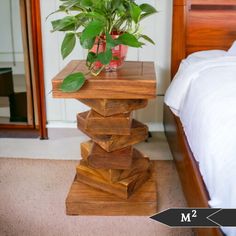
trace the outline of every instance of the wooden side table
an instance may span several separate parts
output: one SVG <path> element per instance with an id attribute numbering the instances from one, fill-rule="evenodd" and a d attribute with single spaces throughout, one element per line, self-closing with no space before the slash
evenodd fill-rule
<path id="1" fill-rule="evenodd" d="M 116 72 L 108 73 L 103 72 L 97 77 L 92 76 L 86 80 L 85 84 L 78 92 L 72 93 L 63 93 L 59 88 L 64 77 L 71 73 L 82 71 L 86 72 L 85 61 L 71 61 L 53 80 L 53 98 L 74 98 L 91 107 L 91 110 L 78 114 L 77 117 L 78 128 L 92 139 L 81 144 L 81 153 L 82 159 L 76 169 L 76 175 L 66 200 L 66 213 L 69 215 L 150 215 L 156 213 L 157 209 L 157 192 L 152 163 L 147 156 L 132 146 L 147 139 L 148 133 L 148 127 L 132 118 L 132 111 L 146 106 L 149 99 L 155 98 L 156 92 L 156 81 L 154 64 L 150 62 L 126 62 L 124 66 Z"/>

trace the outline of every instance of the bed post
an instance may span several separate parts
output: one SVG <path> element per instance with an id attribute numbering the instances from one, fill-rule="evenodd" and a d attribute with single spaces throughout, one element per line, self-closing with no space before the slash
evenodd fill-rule
<path id="1" fill-rule="evenodd" d="M 185 0 L 174 0 L 173 5 L 173 15 L 172 42 L 172 53 L 171 74 L 171 78 L 173 78 L 177 71 L 180 63 L 182 59 L 186 57 L 186 27 L 187 21 L 186 23 L 187 16 L 186 18 L 187 10 L 187 1 Z"/>

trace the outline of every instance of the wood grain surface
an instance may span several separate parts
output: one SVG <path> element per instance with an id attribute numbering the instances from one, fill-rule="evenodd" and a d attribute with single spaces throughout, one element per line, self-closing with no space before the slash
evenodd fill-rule
<path id="1" fill-rule="evenodd" d="M 236 20 L 236 1 L 234 0 L 174 0 L 172 36 L 172 53 L 171 74 L 173 78 L 177 71 L 181 60 L 190 54 L 198 51 L 219 49 L 228 50 L 236 38 L 235 24 Z"/>
<path id="2" fill-rule="evenodd" d="M 67 215 L 89 215 L 112 216 L 149 216 L 155 214 L 157 211 L 157 192 L 156 181 L 149 179 L 146 183 L 141 186 L 136 192 L 127 199 L 123 199 L 112 194 L 110 194 L 87 185 L 75 180 L 72 185 L 66 200 L 66 211 Z"/>
<path id="3" fill-rule="evenodd" d="M 83 87 L 77 92 L 69 93 L 65 93 L 60 90 L 60 86 L 64 78 L 68 75 L 76 72 L 81 71 L 86 73 L 86 67 L 84 61 L 71 61 L 52 81 L 53 88 L 52 91 L 54 98 L 65 98 L 88 99 L 154 99 L 156 96 L 156 78 L 154 66 L 154 63 L 150 62 L 126 62 L 122 68 L 116 72 L 106 73 L 108 72 L 103 72 L 97 77 L 92 76 L 88 76 L 88 77 Z"/>
<path id="4" fill-rule="evenodd" d="M 79 99 L 79 101 L 90 107 L 98 113 L 102 115 L 103 116 L 109 116 L 124 113 L 131 112 L 131 111 L 143 108 L 147 106 L 148 100 L 146 99 Z"/>
<path id="5" fill-rule="evenodd" d="M 111 152 L 107 152 L 103 149 L 97 144 L 93 142 L 93 145 L 88 157 L 88 162 L 91 167 L 99 169 L 129 169 L 131 166 L 133 158 L 133 147 L 131 146 Z"/>
<path id="6" fill-rule="evenodd" d="M 77 180 L 89 185 L 120 197 L 126 199 L 143 183 L 150 177 L 150 164 L 148 160 L 141 161 L 137 161 L 138 158 L 136 158 L 136 165 L 134 165 L 133 171 L 129 170 L 125 172 L 126 171 L 114 170 L 113 171 L 102 169 L 98 170 L 94 168 L 91 168 L 89 164 L 85 160 L 81 160 L 79 164 L 76 169 L 77 171 Z M 144 168 L 139 167 L 144 163 L 146 164 Z M 113 180 L 116 179 L 116 181 Z"/>
<path id="7" fill-rule="evenodd" d="M 83 160 L 80 161 L 80 165 L 88 167 L 97 175 L 99 175 L 107 181 L 112 182 L 114 182 L 122 180 L 133 176 L 142 172 L 147 171 L 150 169 L 150 161 L 148 157 L 147 157 L 142 153 L 136 149 L 134 147 L 133 152 L 133 159 L 132 164 L 130 168 L 126 170 L 116 169 L 97 169 L 92 167 L 88 165 L 88 158 L 89 154 L 91 151 L 93 142 L 92 141 L 88 141 L 81 144 L 81 153 Z"/>
<path id="8" fill-rule="evenodd" d="M 150 176 L 150 172 L 143 172 L 140 174 L 138 174 L 118 182 L 110 183 L 106 181 L 102 178 L 101 177 L 96 175 L 92 172 L 91 172 L 89 168 L 85 169 L 84 167 L 83 171 L 80 167 L 80 169 L 77 169 L 77 175 L 76 180 L 89 185 L 93 187 L 117 196 L 124 199 L 128 199 L 130 195 L 146 181 Z"/>
<path id="9" fill-rule="evenodd" d="M 93 133 L 85 131 L 85 121 L 88 114 L 88 112 L 83 112 L 85 113 L 79 113 L 77 116 L 78 126 L 80 130 L 91 138 L 95 142 L 108 152 L 114 151 L 129 146 L 139 143 L 147 139 L 148 135 L 148 127 L 140 122 L 134 119 L 132 121 L 130 135 L 97 135 Z"/>
<path id="10" fill-rule="evenodd" d="M 131 131 L 131 126 L 132 120 L 131 113 L 123 113 L 111 116 L 107 116 L 105 117 L 101 115 L 93 110 L 90 110 L 86 118 L 85 125 L 85 130 L 90 133 L 94 134 L 103 135 L 130 135 Z"/>

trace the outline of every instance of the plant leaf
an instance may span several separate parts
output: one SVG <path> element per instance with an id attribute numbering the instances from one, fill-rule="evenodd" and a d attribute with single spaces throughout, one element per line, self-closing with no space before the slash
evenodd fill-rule
<path id="1" fill-rule="evenodd" d="M 89 13 L 84 13 L 84 16 L 87 18 L 96 19 L 102 22 L 104 22 L 105 25 L 106 20 L 107 20 L 105 16 L 97 12 L 87 12 Z"/>
<path id="2" fill-rule="evenodd" d="M 112 6 L 112 11 L 113 11 L 119 8 L 119 7 L 122 3 L 122 1 L 120 0 L 112 0 L 111 4 Z"/>
<path id="3" fill-rule="evenodd" d="M 81 0 L 80 3 L 81 6 L 84 7 L 89 7 L 93 6 L 93 4 L 92 0 Z"/>
<path id="4" fill-rule="evenodd" d="M 97 54 L 93 52 L 89 52 L 87 56 L 86 63 L 86 65 L 90 68 L 95 61 L 97 61 Z"/>
<path id="5" fill-rule="evenodd" d="M 109 49 L 111 49 L 118 45 L 118 42 L 112 38 L 112 36 L 108 33 L 106 33 L 106 47 L 107 51 Z"/>
<path id="6" fill-rule="evenodd" d="M 143 12 L 148 13 L 152 13 L 152 14 L 157 12 L 157 10 L 152 6 L 149 4 L 145 3 L 143 4 L 142 4 L 139 6 Z"/>
<path id="7" fill-rule="evenodd" d="M 151 38 L 146 35 L 141 35 L 142 38 L 154 45 L 155 45 L 155 43 Z"/>
<path id="8" fill-rule="evenodd" d="M 118 39 L 115 41 L 118 41 L 120 45 L 121 44 L 126 45 L 132 47 L 137 47 L 137 48 L 142 46 L 144 44 L 140 42 L 139 42 L 137 38 L 133 35 L 128 33 L 123 33 L 125 34 L 120 35 Z"/>
<path id="9" fill-rule="evenodd" d="M 154 7 L 149 4 L 148 4 L 144 3 L 146 4 L 141 4 L 140 7 L 143 12 L 144 12 L 141 16 L 140 18 L 141 20 L 148 16 L 153 15 L 151 14 L 157 13 L 157 11 Z"/>
<path id="10" fill-rule="evenodd" d="M 85 47 L 83 45 L 87 46 L 87 43 L 84 43 L 85 41 L 90 40 L 99 35 L 101 32 L 104 26 L 104 23 L 100 21 L 96 20 L 95 20 L 91 22 L 90 22 L 87 27 L 86 27 L 82 33 L 81 38 L 80 37 L 81 44 L 84 48 L 89 49 L 91 48 Z"/>
<path id="11" fill-rule="evenodd" d="M 108 50 L 107 50 L 104 52 L 99 53 L 97 57 L 100 62 L 104 65 L 105 65 L 109 64 L 112 59 L 112 50 L 110 49 Z"/>
<path id="12" fill-rule="evenodd" d="M 75 46 L 76 42 L 76 37 L 74 33 L 67 33 L 65 36 L 61 46 L 61 54 L 64 60 L 70 53 L 71 53 Z"/>
<path id="13" fill-rule="evenodd" d="M 60 5 L 59 9 L 49 14 L 46 18 L 46 20 L 52 15 L 56 13 L 63 12 L 65 11 L 65 7 L 61 6 Z"/>
<path id="14" fill-rule="evenodd" d="M 60 31 L 74 30 L 75 28 L 75 17 L 71 16 L 68 16 L 62 19 L 51 21 L 51 22 L 53 29 L 51 32 Z"/>
<path id="15" fill-rule="evenodd" d="M 123 4 L 122 2 L 117 9 L 118 12 L 120 16 L 121 16 L 125 15 L 126 11 L 126 9 L 124 5 Z"/>
<path id="16" fill-rule="evenodd" d="M 137 24 L 139 21 L 142 10 L 141 9 L 139 6 L 132 2 L 130 5 L 131 6 L 130 11 L 131 9 L 130 13 L 133 21 Z"/>
<path id="17" fill-rule="evenodd" d="M 88 38 L 83 41 L 82 42 L 81 38 L 80 36 L 80 40 L 81 46 L 85 49 L 89 49 L 90 50 L 93 46 L 95 42 L 96 38 L 95 37 L 93 38 Z"/>
<path id="18" fill-rule="evenodd" d="M 63 5 L 64 6 L 66 11 L 68 11 L 75 7 L 78 3 L 78 0 L 71 0 L 67 1 L 62 1 L 64 2 Z"/>
<path id="19" fill-rule="evenodd" d="M 74 73 L 69 75 L 64 79 L 62 84 L 61 85 L 61 90 L 64 92 L 75 92 L 79 90 L 83 85 L 85 82 L 85 77 L 83 73 L 79 72 L 78 73 Z"/>
<path id="20" fill-rule="evenodd" d="M 149 16 L 153 14 L 154 13 L 143 13 L 142 15 L 141 13 L 140 20 L 142 20 Z"/>

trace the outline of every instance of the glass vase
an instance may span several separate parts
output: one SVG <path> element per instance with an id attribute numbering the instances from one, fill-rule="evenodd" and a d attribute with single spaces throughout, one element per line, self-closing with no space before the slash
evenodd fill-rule
<path id="1" fill-rule="evenodd" d="M 112 58 L 111 62 L 107 65 L 105 66 L 105 70 L 108 71 L 115 71 L 119 68 L 121 67 L 125 60 L 128 50 L 128 46 L 124 45 L 118 45 L 112 49 Z M 97 38 L 93 47 L 90 51 L 96 53 L 100 53 L 105 51 L 106 49 L 106 41 L 105 36 L 99 39 Z M 94 63 L 94 70 L 98 70 L 103 66 L 101 62 L 98 61 Z M 113 39 L 115 39 L 119 37 L 119 34 L 114 34 L 114 33 L 111 35 Z"/>

